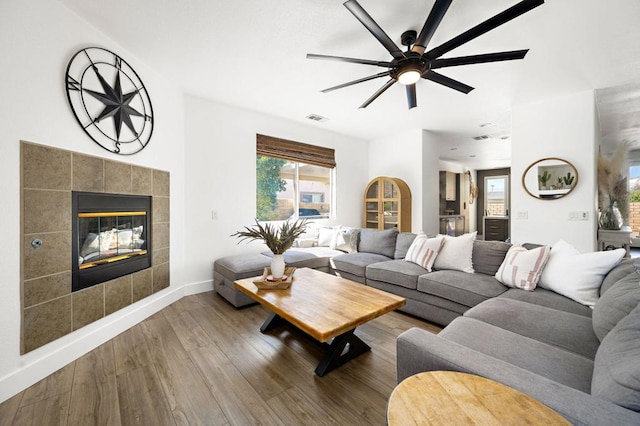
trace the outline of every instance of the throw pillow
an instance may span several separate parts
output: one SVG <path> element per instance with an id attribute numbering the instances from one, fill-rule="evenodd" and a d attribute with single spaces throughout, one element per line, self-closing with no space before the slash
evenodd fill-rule
<path id="1" fill-rule="evenodd" d="M 339 227 L 337 230 L 333 245 L 330 248 L 346 252 L 347 253 L 353 253 L 357 252 L 358 236 L 358 229 L 354 228 L 344 227 Z"/>
<path id="2" fill-rule="evenodd" d="M 582 254 L 567 242 L 561 240 L 552 246 L 548 262 L 542 274 L 539 286 L 546 289 L 551 290 L 593 308 L 599 296 L 599 289 L 606 274 L 619 263 L 625 254 L 624 249 L 586 253 Z"/>
<path id="3" fill-rule="evenodd" d="M 435 269 L 442 270 L 456 270 L 468 273 L 474 273 L 472 258 L 473 246 L 477 232 L 465 234 L 456 237 L 444 236 L 444 244 L 437 256 L 434 265 Z"/>
<path id="4" fill-rule="evenodd" d="M 496 279 L 507 286 L 529 291 L 534 291 L 549 257 L 550 247 L 544 246 L 530 250 L 518 245 L 514 245 L 508 251 L 503 262 L 495 276 Z"/>
<path id="5" fill-rule="evenodd" d="M 591 392 L 593 396 L 604 399 L 631 410 L 640 411 L 640 356 L 640 305 L 625 317 L 606 335 L 597 351 L 594 362 L 594 367 L 591 385 Z"/>
<path id="6" fill-rule="evenodd" d="M 408 250 L 404 260 L 417 264 L 421 266 L 431 273 L 432 267 L 440 250 L 444 243 L 444 237 L 428 238 L 426 234 L 420 232 L 415 238 Z"/>
<path id="7" fill-rule="evenodd" d="M 319 227 L 318 230 L 318 241 L 317 245 L 320 247 L 331 247 L 332 243 L 334 246 L 335 244 L 336 229 L 332 227 Z"/>

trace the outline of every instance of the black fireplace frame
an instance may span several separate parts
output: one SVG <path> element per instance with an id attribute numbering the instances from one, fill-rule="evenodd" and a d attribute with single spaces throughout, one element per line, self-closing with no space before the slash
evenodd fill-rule
<path id="1" fill-rule="evenodd" d="M 100 193 L 72 191 L 72 288 L 73 292 L 152 267 L 152 196 Z M 100 264 L 86 269 L 80 269 L 79 265 L 80 243 L 78 233 L 78 213 L 119 212 L 122 211 L 146 211 L 145 235 L 146 253 L 111 263 Z"/>

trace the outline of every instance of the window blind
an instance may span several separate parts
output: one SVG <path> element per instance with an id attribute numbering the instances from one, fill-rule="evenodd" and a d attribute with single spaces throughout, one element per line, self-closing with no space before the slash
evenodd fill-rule
<path id="1" fill-rule="evenodd" d="M 285 159 L 291 161 L 300 162 L 330 168 L 336 167 L 335 156 L 335 149 L 322 147 L 259 134 L 257 134 L 256 143 L 256 149 L 257 155 L 261 155 Z"/>

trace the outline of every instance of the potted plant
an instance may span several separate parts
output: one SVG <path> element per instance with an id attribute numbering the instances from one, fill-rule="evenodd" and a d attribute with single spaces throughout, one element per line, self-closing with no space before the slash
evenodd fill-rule
<path id="1" fill-rule="evenodd" d="M 540 184 L 540 189 L 542 190 L 546 190 L 547 188 L 547 182 L 551 179 L 551 175 L 546 169 L 543 174 L 538 176 L 538 177 Z"/>
<path id="2" fill-rule="evenodd" d="M 305 232 L 307 225 L 306 219 L 300 220 L 294 222 L 286 221 L 279 227 L 266 222 L 263 226 L 256 218 L 256 223 L 255 227 L 245 227 L 245 231 L 238 231 L 230 236 L 240 237 L 240 242 L 246 240 L 258 240 L 263 241 L 274 255 L 271 262 L 271 276 L 276 280 L 283 278 L 285 268 L 285 264 L 283 255 L 285 251 L 292 247 L 296 239 Z"/>
<path id="3" fill-rule="evenodd" d="M 575 178 L 576 177 L 572 175 L 571 172 L 568 172 L 566 176 L 563 177 L 564 183 L 567 188 L 571 188 L 572 185 Z"/>

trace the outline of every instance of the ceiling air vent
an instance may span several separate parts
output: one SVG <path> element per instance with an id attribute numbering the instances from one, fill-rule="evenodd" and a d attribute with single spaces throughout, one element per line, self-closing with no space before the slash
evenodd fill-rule
<path id="1" fill-rule="evenodd" d="M 323 122 L 328 121 L 328 118 L 321 116 L 317 114 L 309 114 L 306 118 L 311 120 L 319 122 Z"/>
<path id="2" fill-rule="evenodd" d="M 489 136 L 487 135 L 482 135 L 478 136 L 472 138 L 477 141 L 488 139 L 489 139 Z"/>

